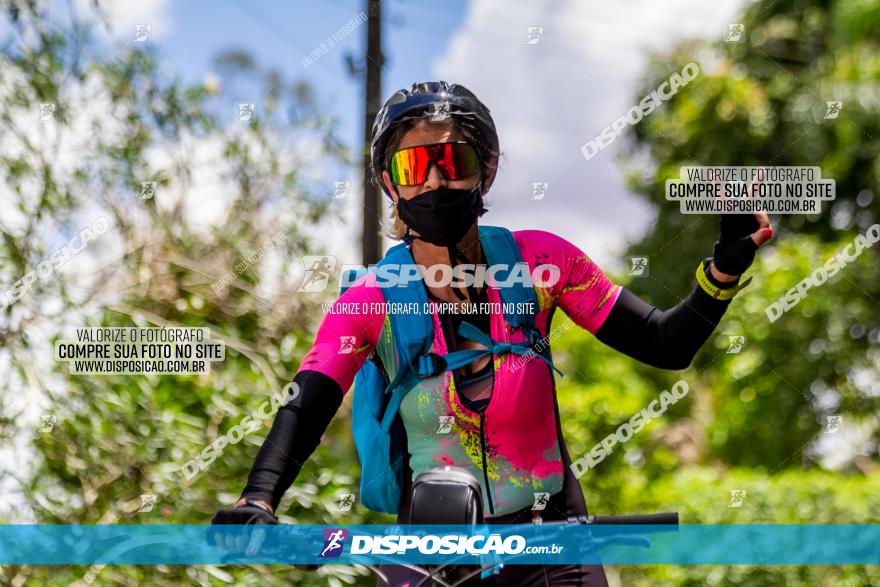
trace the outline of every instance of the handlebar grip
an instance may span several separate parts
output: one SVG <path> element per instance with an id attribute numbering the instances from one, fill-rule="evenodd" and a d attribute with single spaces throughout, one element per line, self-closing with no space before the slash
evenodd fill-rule
<path id="1" fill-rule="evenodd" d="M 591 516 L 591 523 L 602 525 L 679 525 L 679 516 L 677 512 L 668 512 L 664 513 L 635 515 L 615 515 Z"/>

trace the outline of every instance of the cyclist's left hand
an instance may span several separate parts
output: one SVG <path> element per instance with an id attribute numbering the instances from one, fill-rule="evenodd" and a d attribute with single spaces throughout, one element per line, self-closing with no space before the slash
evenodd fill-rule
<path id="1" fill-rule="evenodd" d="M 234 508 L 220 510 L 212 520 L 212 527 L 209 532 L 209 540 L 215 544 L 229 551 L 245 551 L 246 556 L 253 556 L 258 553 L 266 537 L 266 531 L 259 526 L 266 524 L 279 524 L 278 518 L 263 508 L 253 505 L 243 504 Z M 245 525 L 253 527 L 247 529 L 239 528 L 225 529 L 225 525 Z"/>
<path id="2" fill-rule="evenodd" d="M 741 275 L 752 263 L 758 248 L 773 238 L 773 230 L 768 216 L 764 211 L 752 214 L 722 214 L 720 220 L 720 233 L 719 238 L 714 247 L 713 264 L 718 271 L 724 274 L 735 277 Z"/>

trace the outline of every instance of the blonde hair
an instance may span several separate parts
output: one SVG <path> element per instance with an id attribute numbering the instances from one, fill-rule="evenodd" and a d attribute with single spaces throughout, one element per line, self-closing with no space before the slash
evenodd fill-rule
<path id="1" fill-rule="evenodd" d="M 390 205 L 389 220 L 386 224 L 385 233 L 389 238 L 396 240 L 402 240 L 407 233 L 409 228 L 406 224 L 400 217 L 396 206 Z"/>

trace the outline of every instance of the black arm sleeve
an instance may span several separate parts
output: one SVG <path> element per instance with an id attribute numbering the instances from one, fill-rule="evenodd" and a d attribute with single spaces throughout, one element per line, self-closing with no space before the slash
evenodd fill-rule
<path id="1" fill-rule="evenodd" d="M 663 369 L 680 370 L 688 367 L 699 349 L 703 345 L 717 325 L 730 303 L 712 298 L 697 285 L 688 297 L 672 308 L 664 311 L 648 304 L 623 287 L 618 298 L 606 319 L 596 333 L 596 337 L 607 345 L 646 364 Z M 723 284 L 729 287 L 736 284 Z"/>
<path id="2" fill-rule="evenodd" d="M 279 409 L 271 429 L 258 454 L 249 476 L 247 485 L 241 497 L 264 500 L 275 510 L 285 491 L 289 488 L 305 461 L 314 451 L 342 401 L 342 391 L 334 379 L 317 371 L 305 370 L 299 372 L 292 380 L 299 386 L 300 394 Z"/>

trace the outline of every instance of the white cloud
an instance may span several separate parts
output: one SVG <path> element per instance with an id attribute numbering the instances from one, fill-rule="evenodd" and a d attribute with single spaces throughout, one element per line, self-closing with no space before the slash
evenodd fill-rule
<path id="1" fill-rule="evenodd" d="M 109 33 L 112 38 L 125 41 L 132 41 L 135 37 L 136 25 L 150 25 L 149 40 L 153 41 L 165 37 L 171 30 L 170 0 L 144 0 L 130 1 L 116 0 L 101 3 L 101 7 L 106 15 L 110 29 Z M 77 0 L 76 5 L 77 11 L 80 16 L 95 16 L 93 0 Z M 100 31 L 106 30 L 101 26 Z"/>
<path id="2" fill-rule="evenodd" d="M 661 3 L 639 0 L 540 2 L 514 5 L 496 0 L 472 0 L 463 27 L 454 33 L 445 53 L 436 60 L 433 72 L 436 78 L 461 83 L 473 90 L 492 111 L 505 157 L 489 196 L 495 202 L 483 221 L 515 229 L 532 228 L 555 232 L 575 243 L 607 269 L 618 269 L 615 258 L 627 241 L 636 240 L 654 219 L 650 207 L 627 192 L 622 172 L 615 159 L 624 141 L 620 140 L 587 162 L 578 149 L 634 104 L 635 87 L 652 51 L 666 51 L 682 40 L 695 37 L 715 39 L 724 35 L 743 5 L 742 0 L 724 3 L 707 3 L 696 0 L 677 0 Z M 548 181 L 549 191 L 543 200 L 530 200 L 531 183 Z M 543 34 L 538 44 L 524 45 L 529 26 L 543 26 Z"/>

